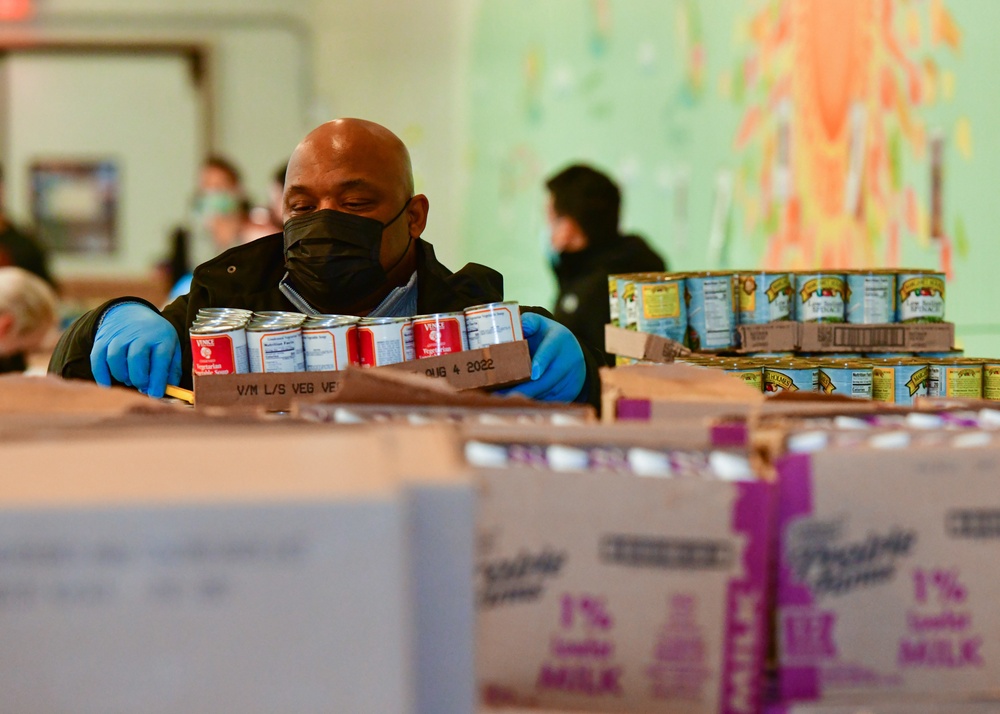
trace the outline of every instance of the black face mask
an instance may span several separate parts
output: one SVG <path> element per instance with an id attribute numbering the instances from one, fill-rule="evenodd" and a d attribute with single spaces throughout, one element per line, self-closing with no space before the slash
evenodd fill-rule
<path id="1" fill-rule="evenodd" d="M 409 198 L 398 214 L 384 224 L 375 219 L 328 209 L 324 209 L 288 220 L 283 226 L 285 263 L 295 288 L 314 306 L 325 312 L 340 312 L 355 305 L 385 286 L 388 273 L 406 256 L 410 244 L 388 271 L 381 266 L 379 260 L 382 232 L 400 217 L 409 205 Z"/>

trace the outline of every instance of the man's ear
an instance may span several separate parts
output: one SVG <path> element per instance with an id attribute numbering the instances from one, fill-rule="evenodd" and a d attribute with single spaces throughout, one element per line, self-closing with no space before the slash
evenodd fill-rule
<path id="1" fill-rule="evenodd" d="M 10 313 L 6 313 L 0 312 L 0 339 L 7 338 L 13 334 L 14 326 L 14 316 Z"/>
<path id="2" fill-rule="evenodd" d="M 427 219 L 429 208 L 429 202 L 426 196 L 422 194 L 418 194 L 411 199 L 407 209 L 406 216 L 409 228 L 409 234 L 411 238 L 419 238 L 426 226 Z"/>

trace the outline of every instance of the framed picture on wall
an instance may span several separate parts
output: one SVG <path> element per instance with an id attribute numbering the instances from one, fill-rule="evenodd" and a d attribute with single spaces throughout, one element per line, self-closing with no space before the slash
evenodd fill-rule
<path id="1" fill-rule="evenodd" d="M 119 172 L 116 162 L 109 160 L 86 161 L 57 159 L 53 160 L 36 160 L 30 165 L 31 203 L 35 229 L 40 240 L 55 252 L 80 255 L 105 255 L 114 253 L 117 245 L 118 202 L 119 198 Z"/>

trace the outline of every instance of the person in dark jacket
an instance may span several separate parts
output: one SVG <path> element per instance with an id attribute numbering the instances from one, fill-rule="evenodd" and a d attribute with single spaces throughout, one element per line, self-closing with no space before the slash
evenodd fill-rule
<path id="1" fill-rule="evenodd" d="M 48 253 L 44 246 L 34 237 L 15 225 L 7 214 L 3 201 L 5 189 L 3 167 L 0 165 L 0 267 L 19 267 L 37 275 L 51 286 L 57 287 L 50 272 L 48 262 Z"/>
<path id="2" fill-rule="evenodd" d="M 605 364 L 614 365 L 614 358 L 604 353 L 604 325 L 610 321 L 608 274 L 666 271 L 666 262 L 637 235 L 622 235 L 619 231 L 621 195 L 618 186 L 606 175 L 588 166 L 579 164 L 567 167 L 547 180 L 546 185 L 549 193 L 548 216 L 552 254 L 551 264 L 558 281 L 559 292 L 553 312 L 555 319 L 568 327 L 580 342 L 599 349 Z"/>
<path id="3" fill-rule="evenodd" d="M 503 299 L 502 276 L 489 268 L 471 263 L 454 274 L 436 260 L 432 246 L 421 238 L 430 205 L 426 196 L 414 192 L 409 155 L 403 143 L 384 127 L 360 119 L 340 119 L 319 126 L 298 145 L 289 162 L 283 198 L 284 231 L 231 249 L 195 269 L 191 290 L 160 311 L 137 298 L 116 298 L 80 318 L 61 338 L 49 366 L 50 372 L 73 378 L 93 379 L 100 384 L 124 384 L 159 398 L 167 383 L 191 386 L 191 358 L 188 327 L 201 307 L 240 307 L 256 311 L 275 310 L 379 316 L 400 316 L 451 311 Z M 583 350 L 571 333 L 542 310 L 529 309 L 521 318 L 532 359 L 532 380 L 511 389 L 535 399 L 598 402 L 597 354 Z"/>

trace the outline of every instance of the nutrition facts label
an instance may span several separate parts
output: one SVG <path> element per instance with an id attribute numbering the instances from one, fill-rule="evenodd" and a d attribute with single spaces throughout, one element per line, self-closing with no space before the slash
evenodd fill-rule
<path id="1" fill-rule="evenodd" d="M 302 344 L 301 331 L 297 329 L 281 332 L 267 333 L 260 336 L 259 344 L 254 345 L 256 349 L 249 349 L 250 372 L 293 372 L 305 370 L 304 355 Z"/>
<path id="2" fill-rule="evenodd" d="M 703 289 L 704 299 L 705 334 L 703 344 L 706 348 L 725 347 L 732 345 L 733 322 L 734 318 L 732 303 L 732 285 L 731 280 L 728 276 L 723 278 L 705 280 Z"/>
<path id="3" fill-rule="evenodd" d="M 867 276 L 864 282 L 863 300 L 859 301 L 851 300 L 849 313 L 850 321 L 872 324 L 890 323 L 894 321 L 893 309 L 894 278 L 890 276 Z M 859 306 L 863 311 L 863 315 L 856 315 Z"/>

